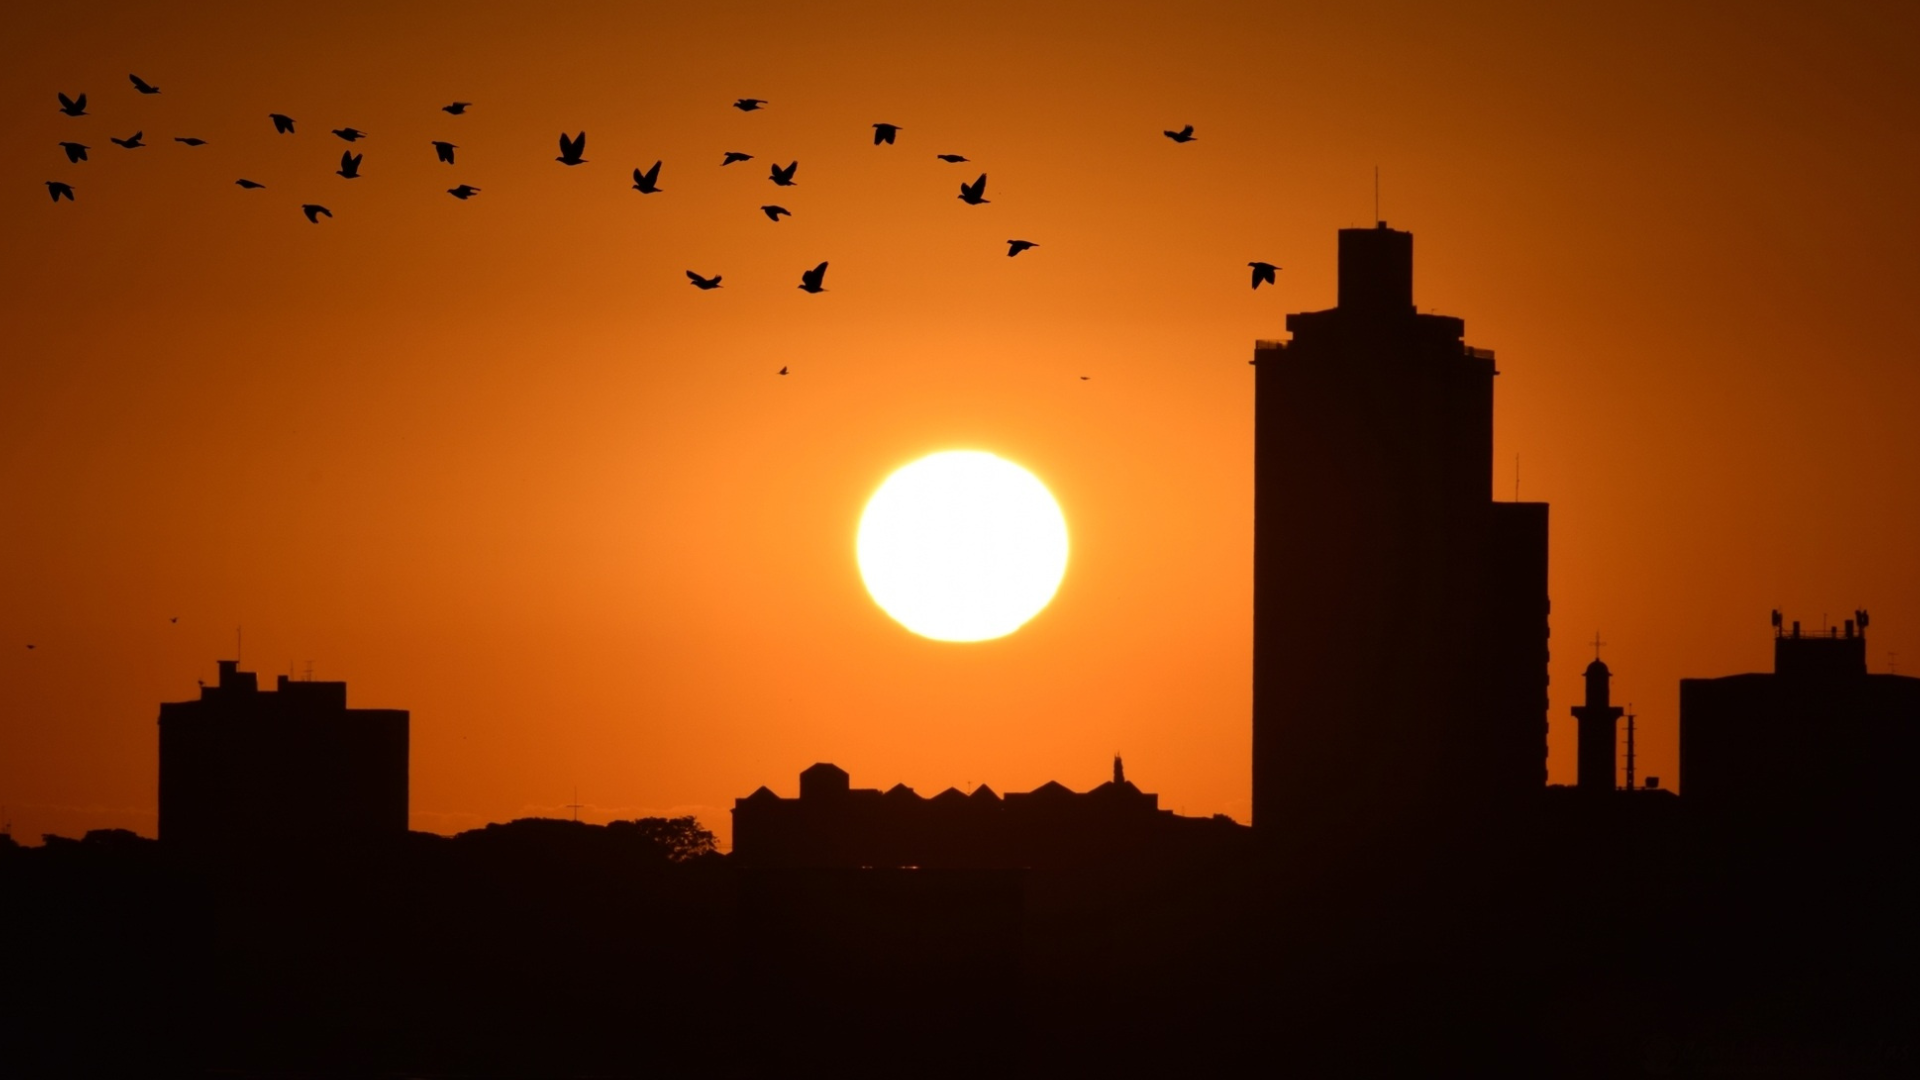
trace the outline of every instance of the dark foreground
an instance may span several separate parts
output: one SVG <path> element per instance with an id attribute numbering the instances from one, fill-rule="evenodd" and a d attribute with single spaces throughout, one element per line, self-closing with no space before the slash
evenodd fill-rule
<path id="1" fill-rule="evenodd" d="M 226 1074 L 601 1075 L 800 1073 L 1223 1075 L 1227 1073 L 1830 1076 L 1912 1075 L 1920 998 L 1913 852 L 1907 830 L 1729 828 L 1688 818 L 1676 799 L 1584 803 L 1550 794 L 1526 823 L 1454 839 L 1412 838 L 1361 859 L 1349 851 L 1264 856 L 1253 847 L 1137 866 L 1096 865 L 1032 870 L 894 869 L 751 870 L 714 855 L 681 861 L 633 836 L 566 822 L 517 823 L 451 839 L 416 834 L 392 850 L 190 857 L 121 832 L 23 850 L 0 842 L 0 914 L 8 933 L 0 979 L 0 1074 L 205 1072 Z"/>

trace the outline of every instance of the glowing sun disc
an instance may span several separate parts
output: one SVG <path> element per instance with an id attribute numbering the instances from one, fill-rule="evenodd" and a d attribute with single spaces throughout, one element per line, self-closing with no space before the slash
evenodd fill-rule
<path id="1" fill-rule="evenodd" d="M 1064 576 L 1068 555 L 1067 527 L 1060 507 L 1046 487 L 1026 469 L 990 453 L 965 450 L 939 452 L 897 469 L 875 492 L 862 514 L 856 546 L 858 564 L 869 594 L 885 612 L 912 632 L 935 640 L 959 642 L 985 641 L 1013 633 L 1048 605 Z"/>

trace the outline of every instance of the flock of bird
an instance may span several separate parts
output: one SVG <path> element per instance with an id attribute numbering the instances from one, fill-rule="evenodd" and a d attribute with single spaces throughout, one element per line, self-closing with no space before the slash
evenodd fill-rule
<path id="1" fill-rule="evenodd" d="M 571 167 L 586 164 L 586 132 L 571 136 L 560 134 L 558 163 Z M 644 195 L 660 194 L 661 161 L 646 169 L 633 168 L 633 189 Z M 969 206 L 984 205 L 987 176 L 983 171 L 974 181 L 961 183 L 958 198 Z M 803 272 L 799 288 L 808 293 L 823 293 L 827 261 Z M 1252 288 L 1276 283 L 1277 265 L 1263 261 L 1250 261 Z M 768 179 L 778 187 L 796 187 L 797 160 L 784 166 L 774 162 Z M 358 179 L 364 155 L 344 150 L 336 175 L 347 180 Z M 87 116 L 87 94 L 70 97 L 59 92 L 60 112 L 71 117 Z M 873 123 L 873 145 L 894 145 L 902 126 L 889 123 Z M 70 164 L 88 161 L 91 147 L 75 140 L 58 143 Z M 692 285 L 703 292 L 721 287 L 722 275 L 705 276 L 689 269 L 685 274 Z M 437 162 L 454 166 L 458 145 L 450 141 L 432 140 Z M 73 185 L 54 179 L 45 183 L 54 202 L 76 200 Z M 269 113 L 276 134 L 296 135 L 296 119 L 281 113 Z M 318 224 L 321 217 L 333 218 L 332 211 L 320 203 L 303 203 L 300 208 L 309 223 Z M 1192 124 L 1166 131 L 1162 134 L 1176 144 L 1192 143 L 1196 138 Z M 111 137 L 111 143 L 128 150 L 145 148 L 144 131 L 137 131 L 127 138 Z M 766 99 L 739 98 L 731 106 L 745 113 L 757 112 L 769 103 Z M 350 126 L 332 130 L 331 134 L 352 145 L 368 134 Z M 759 208 L 774 224 L 793 213 L 784 206 L 767 203 Z M 465 202 L 482 189 L 463 183 L 446 190 L 451 197 Z M 1011 258 L 1040 245 L 1026 239 L 1009 239 L 1007 256 Z M 128 75 L 135 91 L 142 95 L 157 95 L 161 89 L 136 75 Z M 728 150 L 719 164 L 723 167 L 753 160 L 752 154 Z M 463 116 L 473 103 L 455 100 L 440 110 L 454 117 Z M 968 157 L 944 152 L 935 158 L 949 164 L 968 163 Z M 266 185 L 244 177 L 234 182 L 244 190 L 260 190 Z M 207 144 L 204 139 L 175 136 L 174 141 L 193 148 Z"/>

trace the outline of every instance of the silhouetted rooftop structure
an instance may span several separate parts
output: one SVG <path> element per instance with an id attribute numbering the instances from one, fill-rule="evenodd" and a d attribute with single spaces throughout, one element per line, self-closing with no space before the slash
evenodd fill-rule
<path id="1" fill-rule="evenodd" d="M 1191 819 L 1158 807 L 1158 796 L 1143 792 L 1128 779 L 1116 758 L 1115 778 L 1081 794 L 1053 781 L 1030 791 L 1000 795 L 984 784 L 967 794 L 951 787 L 927 799 L 901 783 L 889 789 L 852 788 L 848 773 L 829 763 L 818 763 L 801 772 L 799 797 L 784 799 L 764 786 L 735 802 L 733 857 L 746 865 L 794 867 L 907 867 L 994 868 L 1104 865 L 1169 857 L 1185 846 L 1197 853 L 1233 841 L 1247 830 L 1224 816 Z"/>
<path id="2" fill-rule="evenodd" d="M 1920 802 L 1911 774 L 1920 758 L 1920 678 L 1868 673 L 1864 611 L 1841 626 L 1808 635 L 1796 622 L 1776 633 L 1774 672 L 1681 680 L 1680 777 L 1687 803 L 1713 815 L 1753 818 L 1775 817 L 1813 824 L 1843 820 L 1897 822 L 1910 829 Z"/>
<path id="3" fill-rule="evenodd" d="M 274 692 L 261 692 L 255 672 L 240 671 L 236 660 L 221 660 L 217 685 L 203 686 L 199 700 L 162 704 L 158 723 L 160 744 L 159 827 L 161 840 L 171 845 L 194 846 L 260 841 L 365 843 L 403 838 L 409 826 L 409 714 L 404 710 L 348 709 L 345 682 L 296 681 L 281 675 Z"/>

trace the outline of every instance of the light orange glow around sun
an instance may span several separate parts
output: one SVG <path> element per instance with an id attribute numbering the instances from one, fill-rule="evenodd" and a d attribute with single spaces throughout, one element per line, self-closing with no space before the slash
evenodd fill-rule
<path id="1" fill-rule="evenodd" d="M 1018 465 L 982 451 L 948 451 L 931 455 L 898 469 L 875 492 L 862 515 L 856 547 L 861 575 L 876 604 L 913 633 L 939 641 L 972 642 L 1000 638 L 1017 630 L 1048 605 L 1064 576 L 1068 554 L 1067 525 L 1057 502 L 1037 477 Z"/>

